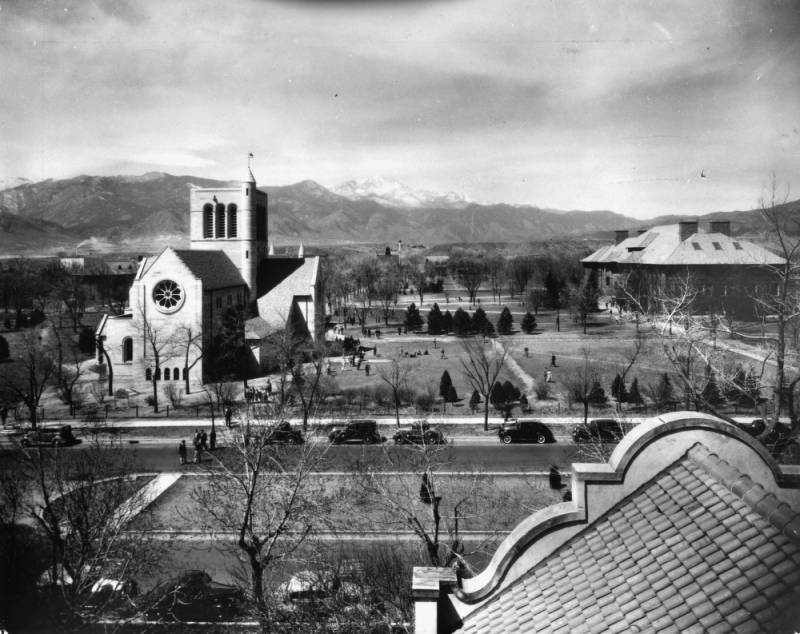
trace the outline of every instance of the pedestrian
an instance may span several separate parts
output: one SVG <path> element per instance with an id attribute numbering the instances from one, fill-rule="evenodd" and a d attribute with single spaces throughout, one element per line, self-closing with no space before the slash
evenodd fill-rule
<path id="1" fill-rule="evenodd" d="M 369 376 L 371 367 L 369 363 L 367 362 L 365 365 L 365 372 L 366 376 Z"/>
<path id="2" fill-rule="evenodd" d="M 194 441 L 193 445 L 194 449 L 193 459 L 193 463 L 198 464 L 201 459 L 200 455 L 202 450 L 200 443 L 199 436 L 197 436 Z"/>
<path id="3" fill-rule="evenodd" d="M 444 348 L 442 348 L 441 353 L 441 359 L 444 359 L 445 357 L 445 352 Z"/>
<path id="4" fill-rule="evenodd" d="M 550 370 L 547 370 L 546 373 L 546 382 L 549 383 L 553 382 L 552 379 L 552 374 Z"/>
<path id="5" fill-rule="evenodd" d="M 543 371 L 543 378 L 545 381 L 546 383 L 547 379 L 548 371 L 549 370 L 545 369 Z"/>
<path id="6" fill-rule="evenodd" d="M 231 426 L 232 416 L 232 411 L 230 407 L 228 406 L 225 410 L 224 414 L 225 418 L 225 423 L 228 428 Z"/>
<path id="7" fill-rule="evenodd" d="M 551 365 L 552 367 L 556 367 L 556 357 L 555 355 L 551 355 Z"/>
<path id="8" fill-rule="evenodd" d="M 195 446 L 199 446 L 201 442 L 201 437 L 200 430 L 196 428 L 194 436 L 193 443 Z"/>
<path id="9" fill-rule="evenodd" d="M 203 451 L 208 451 L 208 438 L 206 433 L 204 429 L 200 435 L 200 446 Z"/>
<path id="10" fill-rule="evenodd" d="M 178 447 L 178 451 L 180 459 L 180 465 L 185 465 L 187 462 L 187 448 L 186 443 L 184 439 L 182 439 Z"/>
<path id="11" fill-rule="evenodd" d="M 214 451 L 216 447 L 216 432 L 212 427 L 212 429 L 209 435 L 209 441 L 210 451 Z"/>

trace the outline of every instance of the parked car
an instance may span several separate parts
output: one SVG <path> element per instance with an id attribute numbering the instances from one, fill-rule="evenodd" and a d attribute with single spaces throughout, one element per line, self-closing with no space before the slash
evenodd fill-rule
<path id="1" fill-rule="evenodd" d="M 297 429 L 293 429 L 288 421 L 282 421 L 277 424 L 267 429 L 264 435 L 264 442 L 270 444 L 304 444 L 304 437 L 301 431 Z"/>
<path id="2" fill-rule="evenodd" d="M 445 436 L 442 431 L 436 428 L 432 428 L 427 422 L 414 422 L 411 427 L 399 429 L 393 437 L 395 444 L 444 444 L 447 442 Z"/>
<path id="3" fill-rule="evenodd" d="M 195 570 L 186 572 L 170 580 L 159 584 L 139 600 L 140 605 L 145 607 L 145 614 L 148 620 L 173 621 L 228 621 L 243 615 L 245 596 L 240 588 L 216 582 L 204 571 Z"/>
<path id="4" fill-rule="evenodd" d="M 377 423 L 375 420 L 363 419 L 358 420 L 351 420 L 346 425 L 334 428 L 329 434 L 329 439 L 332 444 L 337 444 L 358 442 L 366 444 L 380 443 L 385 441 L 385 437 L 381 436 L 377 428 Z"/>
<path id="5" fill-rule="evenodd" d="M 617 442 L 625 435 L 618 421 L 614 419 L 593 419 L 586 423 L 575 427 L 572 431 L 572 437 L 575 442 Z"/>
<path id="6" fill-rule="evenodd" d="M 750 421 L 741 422 L 739 421 L 734 421 L 735 425 L 752 436 L 758 436 L 766 429 L 766 425 L 763 419 L 758 418 Z"/>
<path id="7" fill-rule="evenodd" d="M 556 442 L 552 432 L 544 423 L 538 420 L 528 419 L 512 419 L 503 423 L 498 431 L 498 436 L 503 444 L 510 444 L 513 442 L 531 442 L 539 444 L 543 444 L 549 442 Z"/>
<path id="8" fill-rule="evenodd" d="M 24 435 L 20 442 L 24 447 L 35 446 L 54 446 L 52 447 L 66 446 L 78 443 L 78 439 L 73 436 L 71 425 L 66 425 L 56 428 L 40 428 L 29 431 Z"/>

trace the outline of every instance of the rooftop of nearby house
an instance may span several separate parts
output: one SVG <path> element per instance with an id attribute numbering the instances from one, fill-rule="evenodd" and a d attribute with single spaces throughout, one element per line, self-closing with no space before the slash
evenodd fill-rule
<path id="1" fill-rule="evenodd" d="M 638 233 L 634 236 L 628 236 L 626 231 L 618 232 L 617 244 L 602 247 L 582 260 L 583 265 L 610 264 L 635 264 L 664 266 L 737 265 L 759 266 L 781 264 L 783 259 L 757 244 L 730 236 L 729 222 L 716 222 L 704 227 L 697 222 L 690 221 L 669 225 L 660 225 Z"/>
<path id="2" fill-rule="evenodd" d="M 557 505 L 526 518 L 501 545 L 486 570 L 476 577 L 453 584 L 446 574 L 441 580 L 444 597 L 438 600 L 439 623 L 434 628 L 418 622 L 417 632 L 501 633 L 514 631 L 559 632 L 703 631 L 708 632 L 794 632 L 800 625 L 800 467 L 777 464 L 761 445 L 732 425 L 708 415 L 685 411 L 649 420 L 628 434 L 615 450 L 608 465 L 573 465 L 573 502 Z"/>

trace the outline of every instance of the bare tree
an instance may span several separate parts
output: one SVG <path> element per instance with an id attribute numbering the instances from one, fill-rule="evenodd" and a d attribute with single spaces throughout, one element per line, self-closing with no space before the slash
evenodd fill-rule
<path id="1" fill-rule="evenodd" d="M 484 430 L 488 432 L 489 398 L 495 384 L 505 364 L 507 354 L 507 350 L 503 343 L 492 341 L 491 346 L 487 348 L 480 340 L 473 338 L 462 340 L 463 355 L 460 360 L 462 372 L 472 388 L 482 397 L 484 404 Z"/>
<path id="2" fill-rule="evenodd" d="M 152 360 L 151 382 L 152 386 L 152 396 L 154 412 L 159 412 L 159 406 L 158 383 L 161 379 L 162 363 L 172 356 L 175 346 L 175 332 L 168 328 L 161 327 L 150 319 L 144 307 L 139 305 L 137 319 L 134 320 L 135 327 L 143 339 L 146 350 Z"/>
<path id="3" fill-rule="evenodd" d="M 402 357 L 398 359 L 393 359 L 388 366 L 384 364 L 380 365 L 377 372 L 381 380 L 388 386 L 391 391 L 396 417 L 396 423 L 399 428 L 400 422 L 399 411 L 403 396 L 408 392 L 408 378 L 413 368 L 410 362 Z"/>
<path id="4" fill-rule="evenodd" d="M 270 425 L 282 420 L 283 411 L 274 408 L 267 418 L 254 421 L 227 432 L 226 443 L 230 449 L 228 458 L 223 462 L 214 453 L 212 467 L 215 480 L 214 486 L 198 488 L 193 495 L 204 511 L 208 529 L 215 533 L 235 536 L 237 546 L 246 561 L 248 594 L 265 623 L 269 622 L 271 596 L 266 585 L 266 576 L 275 564 L 291 557 L 307 542 L 320 520 L 326 501 L 320 480 L 313 477 L 313 472 L 322 456 L 309 442 L 289 453 L 279 446 L 269 444 Z"/>
<path id="5" fill-rule="evenodd" d="M 17 400 L 25 404 L 29 412 L 31 424 L 35 429 L 38 422 L 38 410 L 40 401 L 45 390 L 53 384 L 56 376 L 56 364 L 54 360 L 52 348 L 40 339 L 40 329 L 23 333 L 20 342 L 20 352 L 16 361 L 6 365 L 0 373 L 0 386 Z"/>
<path id="6" fill-rule="evenodd" d="M 599 375 L 596 369 L 592 363 L 591 352 L 588 347 L 583 347 L 582 352 L 583 362 L 580 368 L 564 377 L 562 380 L 567 390 L 567 395 L 571 402 L 576 402 L 581 404 L 584 409 L 584 424 L 588 419 L 588 412 L 591 399 L 592 388 L 595 382 L 599 380 Z"/>
<path id="7" fill-rule="evenodd" d="M 192 327 L 184 324 L 180 327 L 178 337 L 179 341 L 184 353 L 184 362 L 183 366 L 185 394 L 190 394 L 190 371 L 208 355 L 208 351 L 204 348 L 202 330 L 197 326 Z"/>
<path id="8" fill-rule="evenodd" d="M 458 282 L 461 285 L 467 290 L 471 304 L 475 303 L 477 293 L 482 283 L 486 280 L 487 274 L 485 263 L 479 254 L 471 253 L 460 253 L 450 259 L 450 269 L 452 274 Z"/>

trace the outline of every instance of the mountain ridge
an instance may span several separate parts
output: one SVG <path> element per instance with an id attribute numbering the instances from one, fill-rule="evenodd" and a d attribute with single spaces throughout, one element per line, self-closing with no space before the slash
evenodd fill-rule
<path id="1" fill-rule="evenodd" d="M 499 242 L 516 243 L 578 237 L 612 238 L 614 229 L 634 229 L 696 215 L 666 216 L 644 221 L 607 210 L 550 210 L 531 205 L 489 204 L 470 201 L 454 193 L 457 205 L 446 203 L 414 207 L 384 204 L 366 195 L 364 187 L 355 198 L 346 197 L 309 179 L 288 185 L 259 187 L 268 193 L 270 238 L 275 241 L 317 243 L 359 242 L 422 243 L 431 246 L 444 243 Z M 137 245 L 182 247 L 188 245 L 189 212 L 188 195 L 191 187 L 238 187 L 238 182 L 156 172 L 140 175 L 102 176 L 83 175 L 68 179 L 24 183 L 0 191 L 0 252 L 11 253 L 27 249 L 47 251 L 92 238 L 126 247 Z M 742 223 L 741 232 L 758 229 L 755 210 L 703 214 L 703 221 L 723 217 Z M 436 192 L 423 192 L 413 200 L 436 200 Z M 411 190 L 400 189 L 404 197 Z"/>

